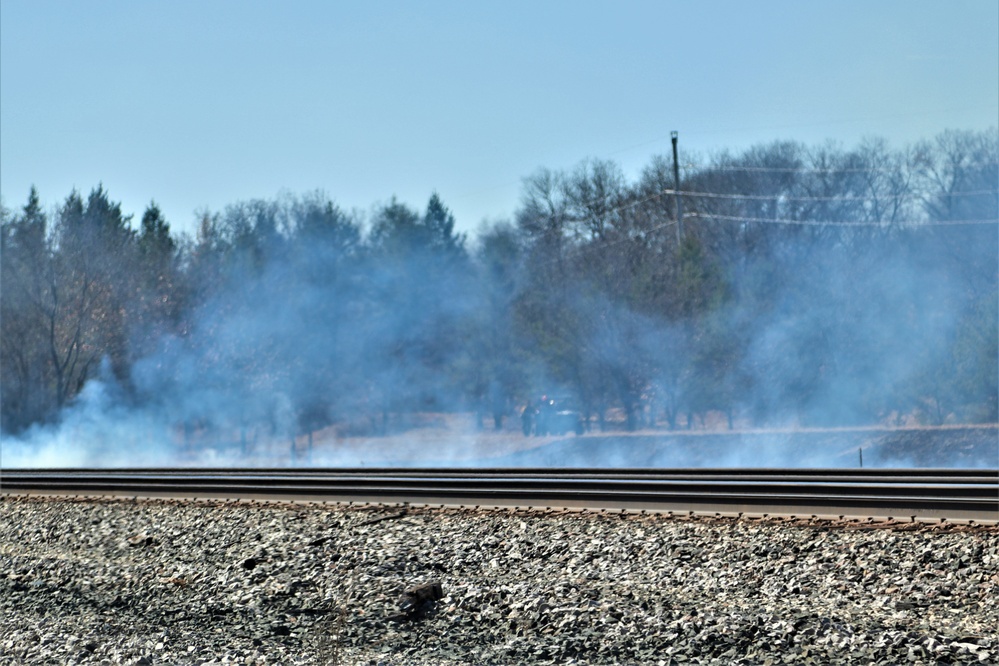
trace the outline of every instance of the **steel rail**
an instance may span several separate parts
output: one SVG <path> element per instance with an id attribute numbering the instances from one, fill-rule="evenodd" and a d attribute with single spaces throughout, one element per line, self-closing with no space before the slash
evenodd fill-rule
<path id="1" fill-rule="evenodd" d="M 326 501 L 461 505 L 506 507 L 587 508 L 691 512 L 880 517 L 999 522 L 999 470 L 686 469 L 430 469 L 408 468 L 352 469 L 149 469 L 0 470 L 0 492 L 34 494 L 119 495 L 151 497 L 200 497 Z"/>

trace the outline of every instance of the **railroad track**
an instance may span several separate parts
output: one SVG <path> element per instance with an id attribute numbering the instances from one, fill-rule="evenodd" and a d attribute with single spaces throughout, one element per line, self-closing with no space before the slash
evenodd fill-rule
<path id="1" fill-rule="evenodd" d="M 941 520 L 999 523 L 999 470 L 683 469 L 315 469 L 146 469 L 0 470 L 0 492 L 8 494 L 265 499 L 491 507 L 575 508 L 764 515 L 887 517 L 904 520 Z"/>

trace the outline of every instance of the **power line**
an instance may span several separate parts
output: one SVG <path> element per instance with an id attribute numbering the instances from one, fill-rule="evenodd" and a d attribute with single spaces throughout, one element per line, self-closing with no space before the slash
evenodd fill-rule
<path id="1" fill-rule="evenodd" d="M 728 222 L 767 224 L 785 226 L 838 227 L 868 228 L 892 226 L 908 229 L 917 229 L 956 226 L 974 226 L 999 225 L 999 219 L 938 220 L 894 221 L 889 223 L 874 221 L 845 221 L 799 220 L 696 213 L 685 214 L 686 218 L 705 218 Z M 638 230 L 636 235 L 625 235 L 619 238 L 572 248 L 576 252 L 586 252 L 603 250 L 620 244 L 639 240 L 639 236 L 648 236 L 677 224 L 677 220 L 668 221 Z M 606 214 L 622 211 L 673 193 L 673 189 L 665 189 L 637 200 L 609 209 Z M 578 224 L 597 220 L 594 216 L 571 219 Z M 557 258 L 542 262 L 542 265 L 550 265 L 557 262 Z"/>
<path id="2" fill-rule="evenodd" d="M 730 165 L 702 165 L 689 162 L 681 166 L 686 171 L 702 170 L 704 174 L 719 171 L 726 171 L 771 173 L 810 173 L 833 174 L 866 173 L 894 173 L 899 169 L 871 167 L 873 166 L 860 167 L 826 168 L 801 166 L 797 167 L 777 167 Z M 999 162 L 976 163 L 974 167 L 990 167 L 999 166 Z"/>
<path id="3" fill-rule="evenodd" d="M 709 218 L 728 221 L 751 222 L 769 224 L 806 226 L 873 227 L 880 227 L 890 225 L 900 227 L 913 228 L 947 226 L 992 225 L 999 224 L 999 219 L 938 220 L 881 222 L 877 221 L 835 221 L 782 219 L 723 215 L 708 213 L 692 213 L 687 217 Z"/>
<path id="4" fill-rule="evenodd" d="M 758 200 L 771 201 L 775 199 L 786 201 L 873 201 L 879 197 L 872 196 L 833 195 L 827 196 L 790 196 L 782 194 L 770 195 L 735 194 L 706 192 L 683 190 L 678 191 L 667 190 L 663 193 L 670 194 L 678 193 L 684 197 L 747 200 Z M 973 190 L 967 191 L 946 193 L 946 197 L 969 197 L 999 194 L 999 190 Z M 886 196 L 885 198 L 894 198 L 903 200 L 922 201 L 921 196 L 914 194 L 906 194 L 895 197 Z"/>
<path id="5" fill-rule="evenodd" d="M 786 226 L 840 227 L 887 227 L 889 223 L 870 221 L 841 221 L 797 220 L 723 215 L 692 213 L 684 216 L 688 218 L 708 218 L 728 222 L 768 224 Z M 909 229 L 918 229 L 935 227 L 999 225 L 999 219 L 979 219 L 977 220 L 937 220 L 890 222 L 891 226 Z M 637 235 L 626 235 L 617 239 L 572 248 L 576 252 L 600 251 L 620 244 L 639 240 Z M 675 220 L 670 220 L 638 231 L 641 236 L 647 236 L 677 224 Z M 558 259 L 551 259 L 542 263 L 547 266 L 555 263 Z M 631 207 L 639 202 L 634 202 L 621 208 Z M 586 217 L 575 221 L 586 222 Z M 658 197 L 668 192 L 664 191 L 657 194 Z"/>
<path id="6" fill-rule="evenodd" d="M 782 194 L 761 195 L 695 191 L 691 190 L 677 190 L 673 188 L 665 188 L 645 196 L 584 217 L 572 218 L 576 221 L 596 220 L 650 201 L 677 194 L 694 199 L 708 199 L 762 201 L 825 202 L 833 201 L 852 202 L 876 202 L 880 197 L 874 196 L 834 195 L 826 196 L 793 196 Z M 942 196 L 953 198 L 967 198 L 999 195 L 999 190 L 970 190 L 942 194 Z M 566 209 L 588 209 L 597 204 L 607 203 L 607 198 L 596 198 L 583 202 L 566 201 Z M 887 195 L 883 199 L 909 202 L 921 202 L 926 199 L 920 194 L 908 193 L 895 196 Z"/>
<path id="7" fill-rule="evenodd" d="M 680 189 L 668 187 L 637 200 L 633 200 L 604 210 L 600 215 L 609 215 L 647 201 L 666 196 L 680 195 L 684 197 L 695 198 L 731 200 L 768 201 L 821 202 L 837 201 L 846 202 L 858 202 L 888 200 L 920 203 L 926 200 L 926 193 L 908 192 L 895 195 L 888 194 L 883 196 L 873 195 L 866 196 L 860 195 L 791 195 L 782 193 L 770 194 L 744 194 L 725 192 L 710 192 Z M 580 202 L 573 202 L 568 195 L 568 183 L 562 183 L 562 191 L 567 195 L 564 203 L 567 208 L 590 208 L 600 204 L 606 204 L 614 198 L 620 198 L 621 193 L 627 196 L 627 189 L 621 192 L 613 192 L 608 196 L 599 196 L 589 200 Z M 951 198 L 969 198 L 999 195 L 999 189 L 981 189 L 931 193 L 930 195 Z"/>
<path id="8" fill-rule="evenodd" d="M 882 227 L 890 224 L 897 227 L 913 228 L 953 226 L 975 226 L 999 224 L 999 219 L 932 220 L 878 221 L 866 221 L 800 220 L 694 212 L 685 215 L 685 218 L 708 218 L 725 221 L 750 222 L 762 224 L 838 227 Z M 602 212 L 600 216 L 590 215 L 579 217 L 570 217 L 571 221 L 578 224 L 596 221 L 614 214 L 676 193 L 673 188 L 666 188 L 641 198 L 611 208 Z M 711 196 L 721 198 L 756 198 L 758 195 L 730 195 L 719 193 L 708 193 L 680 191 L 684 196 Z M 678 220 L 670 220 L 664 223 L 640 230 L 643 233 L 651 233 L 676 224 Z M 795 200 L 828 200 L 837 198 L 817 197 L 800 197 Z M 625 242 L 633 238 L 623 238 L 615 241 L 607 242 L 604 246 Z M 999 191 L 971 191 L 975 194 L 984 193 L 997 194 Z M 758 198 L 772 200 L 774 196 Z"/>

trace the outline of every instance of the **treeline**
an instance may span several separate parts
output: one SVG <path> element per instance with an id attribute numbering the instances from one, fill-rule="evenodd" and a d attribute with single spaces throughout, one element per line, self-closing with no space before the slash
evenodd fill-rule
<path id="1" fill-rule="evenodd" d="M 611 411 L 624 414 L 627 426 L 689 427 L 710 412 L 755 425 L 999 421 L 997 320 L 999 261 L 999 132 L 951 132 L 899 151 L 872 140 L 855 149 L 781 142 L 684 164 L 678 189 L 670 160 L 655 157 L 634 183 L 611 161 L 586 161 L 570 172 L 542 170 L 526 179 L 516 220 L 487 227 L 473 240 L 456 232 L 454 217 L 436 193 L 422 211 L 392 200 L 367 217 L 344 211 L 322 194 L 243 202 L 203 216 L 195 237 L 175 236 L 154 203 L 136 224 L 100 185 L 86 197 L 73 191 L 56 211 L 45 212 L 34 189 L 20 211 L 3 211 L 0 372 L 0 413 L 5 434 L 57 419 L 92 379 L 104 386 L 104 415 L 140 412 L 184 428 L 265 428 L 282 436 L 337 425 L 347 429 L 385 430 L 414 412 L 472 410 L 497 422 L 541 392 L 569 396 L 595 425 Z"/>

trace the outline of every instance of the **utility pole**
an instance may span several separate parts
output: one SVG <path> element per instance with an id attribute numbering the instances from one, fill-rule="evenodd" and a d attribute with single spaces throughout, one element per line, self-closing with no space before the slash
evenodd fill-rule
<path id="1" fill-rule="evenodd" d="M 678 158 L 678 131 L 672 131 L 671 133 L 673 156 L 674 184 L 675 207 L 677 226 L 677 237 L 678 251 L 683 235 L 682 206 L 680 196 L 680 188 Z"/>

